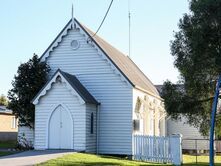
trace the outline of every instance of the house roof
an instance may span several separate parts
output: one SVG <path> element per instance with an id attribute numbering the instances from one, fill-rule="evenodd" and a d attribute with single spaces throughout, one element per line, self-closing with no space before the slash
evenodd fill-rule
<path id="1" fill-rule="evenodd" d="M 84 101 L 85 103 L 94 104 L 98 105 L 100 103 L 96 101 L 96 100 L 89 92 L 81 83 L 77 78 L 76 76 L 70 74 L 63 71 L 59 69 L 58 69 L 52 77 L 39 92 L 32 101 L 32 103 L 35 103 L 35 100 L 38 100 L 44 90 L 46 89 L 47 92 L 46 86 L 47 88 L 48 84 L 52 83 L 52 80 L 55 80 L 59 73 L 60 74 L 64 77 L 64 78 L 70 85 L 80 96 Z"/>
<path id="2" fill-rule="evenodd" d="M 0 105 L 0 114 L 13 115 L 13 114 L 12 110 L 7 109 L 6 106 L 2 105 Z"/>
<path id="3" fill-rule="evenodd" d="M 159 94 L 157 90 L 153 84 L 147 77 L 132 60 L 110 44 L 97 35 L 95 35 L 92 39 L 100 48 L 106 55 L 118 68 L 130 82 L 132 85 L 138 88 L 141 88 L 145 90 L 154 94 L 155 95 L 159 96 Z M 93 32 L 85 26 L 80 23 L 76 20 L 76 21 L 87 33 L 90 37 L 94 35 L 94 32 Z"/>
<path id="4" fill-rule="evenodd" d="M 101 50 L 116 67 L 124 76 L 130 83 L 130 84 L 136 88 L 144 91 L 152 95 L 159 97 L 159 94 L 157 90 L 153 84 L 147 77 L 132 60 L 110 44 L 97 35 L 93 36 L 95 34 L 92 31 L 75 19 L 75 21 L 82 29 Z M 62 33 L 69 27 L 72 22 L 72 20 L 71 19 L 68 23 L 59 34 L 47 49 L 43 54 L 42 57 L 47 53 Z"/>
<path id="5" fill-rule="evenodd" d="M 6 110 L 6 106 L 2 105 L 0 105 L 0 111 L 5 111 Z"/>
<path id="6" fill-rule="evenodd" d="M 182 84 L 176 84 L 177 91 L 178 90 L 185 92 L 184 91 L 184 85 Z M 163 85 L 155 85 L 155 86 L 161 96 Z"/>
<path id="7" fill-rule="evenodd" d="M 159 94 L 161 94 L 163 85 L 155 85 L 156 89 L 158 90 Z"/>
<path id="8" fill-rule="evenodd" d="M 86 103 L 97 104 L 98 104 L 100 103 L 96 101 L 96 100 L 89 92 L 81 83 L 77 78 L 77 77 L 68 73 L 64 72 L 60 70 L 61 73 L 69 83 L 77 92 L 82 98 Z"/>

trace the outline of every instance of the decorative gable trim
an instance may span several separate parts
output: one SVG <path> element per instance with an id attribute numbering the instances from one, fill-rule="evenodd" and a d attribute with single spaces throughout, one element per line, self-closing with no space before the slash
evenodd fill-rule
<path id="1" fill-rule="evenodd" d="M 31 102 L 35 105 L 37 105 L 38 104 L 41 97 L 46 95 L 47 93 L 51 88 L 53 83 L 64 82 L 66 86 L 66 88 L 70 91 L 72 95 L 77 97 L 79 101 L 80 104 L 84 104 L 85 102 L 82 98 L 70 84 L 63 75 L 60 69 L 58 69 L 56 73 L 53 76 L 50 81 L 49 80 L 46 84 L 40 91 L 36 96 Z"/>
<path id="2" fill-rule="evenodd" d="M 65 26 L 62 30 L 53 41 L 45 51 L 40 58 L 41 61 L 45 61 L 49 56 L 50 52 L 53 51 L 54 47 L 55 49 L 61 41 L 63 36 L 67 35 L 68 30 L 72 28 L 72 26 L 71 21 L 72 23 L 71 19 Z"/>
<path id="3" fill-rule="evenodd" d="M 41 61 L 46 61 L 49 56 L 50 56 L 50 52 L 52 52 L 58 45 L 61 41 L 63 37 L 67 35 L 68 31 L 74 27 L 74 28 L 79 29 L 80 33 L 84 35 L 88 41 L 89 44 L 97 50 L 98 55 L 100 55 L 103 60 L 108 64 L 113 72 L 114 73 L 120 77 L 121 81 L 122 81 L 128 85 L 133 87 L 135 86 L 126 76 L 117 66 L 107 55 L 105 52 L 96 42 L 87 32 L 81 24 L 75 19 L 74 23 L 76 24 L 73 27 L 72 24 L 72 20 L 70 20 L 58 35 L 46 50 L 42 55 L 40 58 Z"/>

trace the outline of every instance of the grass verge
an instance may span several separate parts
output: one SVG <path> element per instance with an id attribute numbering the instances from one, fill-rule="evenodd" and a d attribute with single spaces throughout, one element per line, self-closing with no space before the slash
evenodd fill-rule
<path id="1" fill-rule="evenodd" d="M 16 141 L 0 141 L 0 148 L 15 148 L 16 146 Z"/>
<path id="2" fill-rule="evenodd" d="M 196 156 L 190 155 L 183 155 L 183 165 L 188 166 L 208 166 L 209 164 L 209 156 L 197 156 L 197 161 L 198 161 L 196 164 Z M 216 164 L 214 165 L 218 166 L 221 166 L 221 156 L 215 156 L 215 162 Z"/>
<path id="3" fill-rule="evenodd" d="M 56 159 L 50 160 L 49 161 L 38 165 L 39 166 L 54 166 L 58 165 L 69 166 L 108 166 L 136 166 L 143 165 L 141 166 L 150 165 L 157 165 L 159 166 L 160 164 L 147 163 L 143 162 L 132 161 L 119 158 L 116 157 L 104 156 L 89 154 L 77 153 L 73 153 L 75 154 L 70 154 Z"/>
<path id="4" fill-rule="evenodd" d="M 47 162 L 37 165 L 40 166 L 53 166 L 57 165 L 70 166 L 70 165 L 75 166 L 103 166 L 107 165 L 112 166 L 112 165 L 125 166 L 138 166 L 153 165 L 164 166 L 168 166 L 171 164 L 159 164 L 143 162 L 132 161 L 121 158 L 114 157 L 110 156 L 104 156 L 89 154 L 79 153 L 76 153 L 67 155 L 64 156 L 56 159 L 50 160 Z M 209 160 L 209 156 L 198 156 L 198 164 L 196 164 L 196 158 L 195 156 L 187 155 L 183 155 L 183 165 L 186 166 L 208 166 Z M 216 156 L 215 158 L 216 166 L 221 166 L 221 156 Z"/>
<path id="5" fill-rule="evenodd" d="M 10 155 L 15 153 L 16 152 L 7 151 L 5 152 L 0 152 L 0 157 Z"/>

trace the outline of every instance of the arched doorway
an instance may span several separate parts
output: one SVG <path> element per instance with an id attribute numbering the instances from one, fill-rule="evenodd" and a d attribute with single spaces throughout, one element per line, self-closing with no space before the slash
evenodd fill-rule
<path id="1" fill-rule="evenodd" d="M 73 133 L 72 126 L 73 124 L 71 116 L 61 105 L 54 110 L 50 118 L 49 125 L 49 144 L 49 149 L 72 149 Z"/>

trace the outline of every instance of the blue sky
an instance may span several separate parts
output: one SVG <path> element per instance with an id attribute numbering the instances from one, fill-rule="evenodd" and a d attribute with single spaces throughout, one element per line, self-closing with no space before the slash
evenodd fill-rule
<path id="1" fill-rule="evenodd" d="M 19 64 L 28 60 L 35 53 L 40 56 L 53 40 L 69 20 L 71 17 L 71 5 L 74 1 L 74 14 L 77 19 L 92 30 L 95 31 L 100 24 L 111 0 L 40 0 L 36 1 L 32 0 L 24 0 L 20 1 L 14 0 L 0 1 L 0 18 L 1 22 L 0 31 L 0 73 L 1 77 L 0 86 L 0 94 L 7 95 L 7 91 L 11 88 L 11 82 Z M 131 0 L 131 57 L 147 76 L 151 79 L 154 84 L 161 84 L 167 79 L 176 82 L 178 78 L 178 72 L 173 65 L 173 58 L 170 54 L 170 42 L 173 38 L 173 31 L 177 31 L 177 23 L 184 13 L 188 12 L 188 1 L 186 0 L 136 0 Z M 128 0 L 114 0 L 112 7 L 107 18 L 98 34 L 107 41 L 126 54 L 128 54 Z"/>

